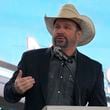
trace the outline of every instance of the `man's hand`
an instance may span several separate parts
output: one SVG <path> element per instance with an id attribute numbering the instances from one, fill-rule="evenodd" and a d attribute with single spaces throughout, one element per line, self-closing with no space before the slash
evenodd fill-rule
<path id="1" fill-rule="evenodd" d="M 23 75 L 22 70 L 19 70 L 19 72 L 14 84 L 15 90 L 18 92 L 16 93 L 22 94 L 31 88 L 32 88 L 35 83 L 34 77 L 33 79 L 32 76 L 30 76 L 22 77 L 22 73 Z"/>

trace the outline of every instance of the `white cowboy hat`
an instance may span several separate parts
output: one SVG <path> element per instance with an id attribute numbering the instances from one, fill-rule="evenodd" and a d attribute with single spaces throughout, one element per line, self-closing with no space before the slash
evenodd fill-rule
<path id="1" fill-rule="evenodd" d="M 84 45 L 88 43 L 94 38 L 95 34 L 95 28 L 93 23 L 90 18 L 86 17 L 88 16 L 80 15 L 79 13 L 76 9 L 72 4 L 65 4 L 60 11 L 57 17 L 49 17 L 45 16 L 45 21 L 47 29 L 52 36 L 53 28 L 54 20 L 58 18 L 66 18 L 74 21 L 81 27 L 82 31 L 82 35 L 80 40 L 78 44 L 78 46 L 80 46 Z"/>

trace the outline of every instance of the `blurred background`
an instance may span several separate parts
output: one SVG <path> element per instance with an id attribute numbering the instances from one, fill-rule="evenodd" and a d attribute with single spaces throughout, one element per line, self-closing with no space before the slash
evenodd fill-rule
<path id="1" fill-rule="evenodd" d="M 13 74 L 13 72 L 16 68 L 16 66 L 21 58 L 23 52 L 32 49 L 49 47 L 52 43 L 51 40 L 51 36 L 48 32 L 45 25 L 44 18 L 45 15 L 50 16 L 56 16 L 58 13 L 61 6 L 66 3 L 71 3 L 75 5 L 81 15 L 86 15 L 90 17 L 94 23 L 96 29 L 96 33 L 95 37 L 91 43 L 84 46 L 78 48 L 81 52 L 98 61 L 103 64 L 104 77 L 105 89 L 108 102 L 108 106 L 110 106 L 110 21 L 109 23 L 110 17 L 110 1 L 108 0 L 100 1 L 102 0 L 0 0 L 0 87 L 1 91 L 0 96 L 0 105 L 2 109 L 6 109 L 11 110 L 13 107 L 13 110 L 17 110 L 16 106 L 22 105 L 22 104 L 24 100 L 19 103 L 19 105 L 15 105 L 15 106 L 9 104 L 5 102 L 3 102 L 3 89 L 4 85 L 9 79 Z"/>

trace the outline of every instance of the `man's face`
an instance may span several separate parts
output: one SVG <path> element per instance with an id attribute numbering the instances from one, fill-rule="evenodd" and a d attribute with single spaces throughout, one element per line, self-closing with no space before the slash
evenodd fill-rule
<path id="1" fill-rule="evenodd" d="M 80 32 L 81 33 L 82 32 L 78 30 L 77 26 L 73 21 L 66 19 L 57 19 L 54 25 L 53 34 L 53 45 L 56 46 L 60 46 L 62 48 L 68 48 L 73 47 L 71 48 L 76 47 L 78 41 L 81 35 L 81 34 L 78 33 Z"/>

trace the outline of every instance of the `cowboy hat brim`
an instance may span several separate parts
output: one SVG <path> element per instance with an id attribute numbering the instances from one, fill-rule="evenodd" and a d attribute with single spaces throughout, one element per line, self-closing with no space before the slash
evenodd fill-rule
<path id="1" fill-rule="evenodd" d="M 79 16 L 75 17 L 69 18 L 71 17 L 67 18 L 69 17 L 48 17 L 46 16 L 44 17 L 47 29 L 52 36 L 53 30 L 53 26 L 55 19 L 59 18 L 57 19 L 65 18 L 75 21 L 78 25 L 79 23 L 80 28 L 81 26 L 82 31 L 82 35 L 80 41 L 78 42 L 78 46 L 81 46 L 87 44 L 94 38 L 95 34 L 95 28 L 91 20 L 89 20 L 91 19 L 86 16 L 81 15 L 78 17 Z"/>

